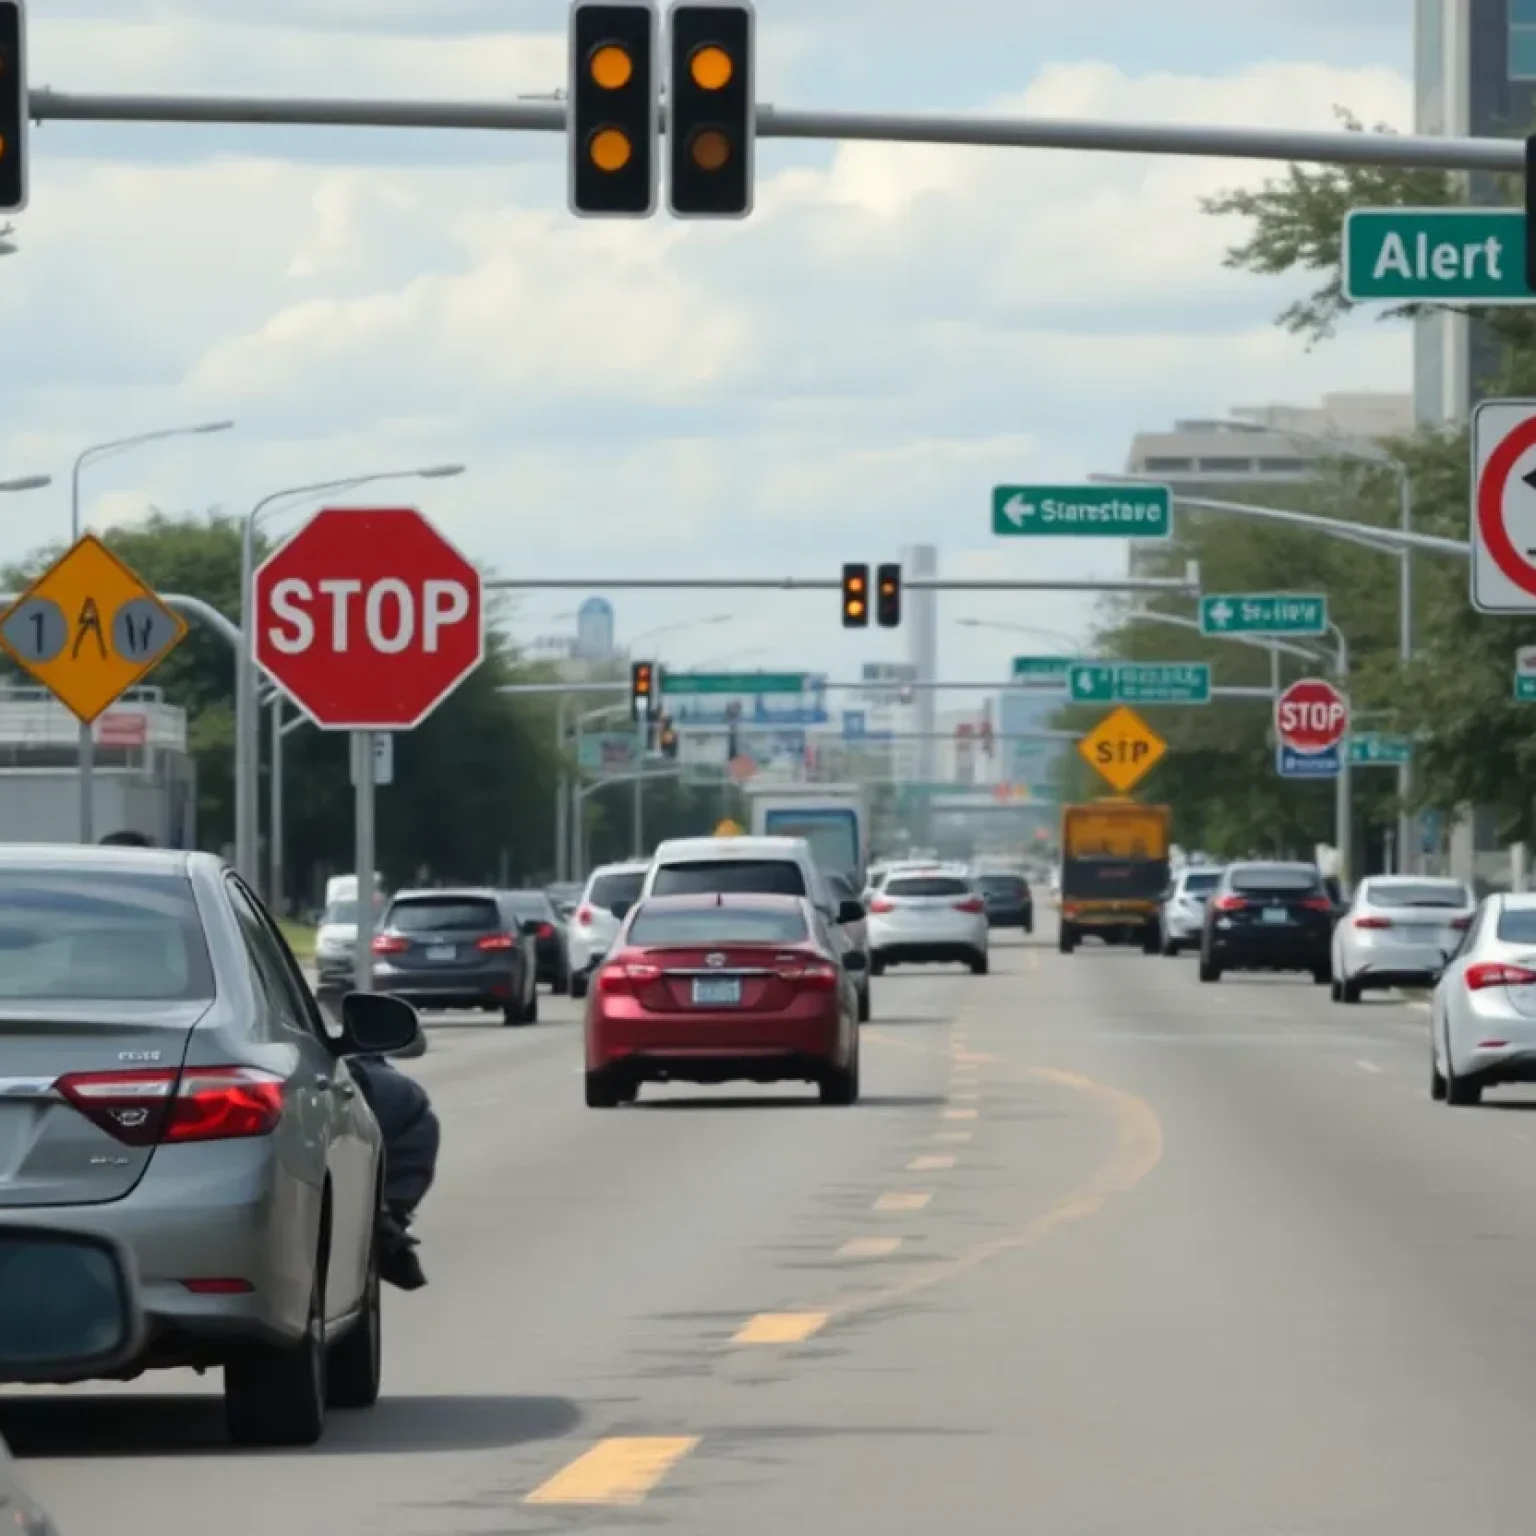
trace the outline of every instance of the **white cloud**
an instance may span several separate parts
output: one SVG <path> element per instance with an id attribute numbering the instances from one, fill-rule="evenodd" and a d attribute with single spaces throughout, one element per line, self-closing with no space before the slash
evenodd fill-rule
<path id="1" fill-rule="evenodd" d="M 1326 390 L 1408 387 L 1404 334 L 1363 324 L 1312 355 L 1269 323 L 1290 289 L 1222 270 L 1221 251 L 1239 234 L 1198 212 L 1201 195 L 1274 172 L 1243 162 L 852 144 L 810 167 L 764 142 L 757 215 L 737 227 L 579 224 L 564 212 L 559 140 L 543 140 L 533 169 L 437 164 L 304 165 L 242 157 L 153 165 L 56 156 L 43 133 L 20 255 L 0 263 L 0 325 L 27 367 L 0 382 L 0 468 L 61 474 L 80 444 L 175 421 L 238 416 L 238 434 L 131 456 L 89 472 L 91 516 L 121 516 L 143 506 L 244 506 L 271 488 L 371 468 L 464 459 L 472 473 L 415 495 L 471 554 L 510 574 L 833 573 L 843 558 L 887 559 L 902 542 L 937 541 L 953 572 L 1027 568 L 1065 576 L 1122 551 L 994 548 L 986 523 L 987 492 L 1000 479 L 1070 479 L 1119 464 L 1132 431 L 1254 399 L 1310 401 Z M 1223 76 L 1137 76 L 1095 63 L 1043 67 L 1002 109 L 1037 114 L 1329 128 L 1336 102 L 1371 120 L 1406 120 L 1409 88 L 1390 71 L 1262 64 Z M 904 636 L 843 636 L 832 595 L 729 597 L 736 650 L 776 645 L 784 663 L 845 666 L 905 647 Z M 475 39 L 435 40 L 424 79 L 507 92 L 549 66 L 543 39 L 524 37 L 482 54 Z M 1047 628 L 1084 628 L 1088 599 L 994 594 L 946 600 L 946 612 L 1001 619 L 1048 612 Z M 719 609 L 718 595 L 616 596 L 625 631 Z M 951 671 L 995 670 L 1013 644 L 1005 635 L 949 627 L 943 644 Z M 343 79 L 357 93 L 408 68 L 393 39 L 373 39 Z M 229 71 L 289 67 L 316 35 L 276 30 Z M 729 649 L 710 629 L 670 641 L 682 662 Z M 8 520 L 0 555 L 13 558 L 47 532 Z M 168 75 L 188 57 L 139 45 L 138 69 Z M 340 68 L 335 33 L 302 62 L 318 76 Z M 85 22 L 72 42 L 55 28 L 61 59 L 88 60 Z M 563 595 L 525 600 L 530 615 L 576 606 Z M 91 43 L 104 69 L 109 55 L 130 29 Z"/>

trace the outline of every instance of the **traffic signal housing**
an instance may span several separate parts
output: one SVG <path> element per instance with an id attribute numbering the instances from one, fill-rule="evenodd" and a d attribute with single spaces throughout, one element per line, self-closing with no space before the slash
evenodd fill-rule
<path id="1" fill-rule="evenodd" d="M 745 218 L 752 212 L 755 150 L 755 9 L 749 0 L 673 0 L 668 12 L 669 67 L 666 99 L 669 212 L 680 218 Z"/>
<path id="2" fill-rule="evenodd" d="M 22 0 L 0 0 L 0 212 L 24 212 L 28 201 L 27 148 L 28 116 L 25 22 Z"/>
<path id="3" fill-rule="evenodd" d="M 882 627 L 893 628 L 899 626 L 901 617 L 901 565 L 894 563 L 878 566 L 876 577 L 876 611 L 878 624 Z"/>
<path id="4" fill-rule="evenodd" d="M 661 720 L 660 727 L 660 750 L 663 757 L 675 760 L 678 755 L 678 733 L 669 716 L 664 715 Z"/>
<path id="5" fill-rule="evenodd" d="M 659 14 L 655 0 L 577 0 L 570 12 L 568 109 L 569 207 L 576 216 L 643 218 L 656 212 L 659 165 Z"/>
<path id="6" fill-rule="evenodd" d="M 633 720 L 654 720 L 657 705 L 656 696 L 656 682 L 654 664 L 648 661 L 635 661 L 631 669 L 631 712 Z"/>
<path id="7" fill-rule="evenodd" d="M 869 566 L 865 564 L 844 564 L 842 576 L 842 623 L 844 628 L 863 628 L 869 625 Z"/>

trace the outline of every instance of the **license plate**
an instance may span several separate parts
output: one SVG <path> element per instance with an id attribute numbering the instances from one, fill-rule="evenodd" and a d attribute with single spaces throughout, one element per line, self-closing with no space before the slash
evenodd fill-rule
<path id="1" fill-rule="evenodd" d="M 731 978 L 715 979 L 695 979 L 692 988 L 692 1002 L 699 1006 L 730 1006 L 739 1005 L 741 998 L 741 984 L 739 979 Z"/>
<path id="2" fill-rule="evenodd" d="M 454 959 L 456 954 L 455 946 L 450 945 L 427 946 L 426 957 L 430 961 L 450 961 Z"/>
<path id="3" fill-rule="evenodd" d="M 1273 924 L 1287 924 L 1290 919 L 1288 910 L 1282 907 L 1270 907 L 1263 910 L 1263 922 Z"/>

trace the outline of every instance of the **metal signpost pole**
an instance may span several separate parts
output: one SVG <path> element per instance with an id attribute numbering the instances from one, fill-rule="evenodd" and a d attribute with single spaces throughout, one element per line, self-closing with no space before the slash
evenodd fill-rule
<path id="1" fill-rule="evenodd" d="M 555 881 L 564 882 L 568 877 L 568 859 L 569 843 L 567 817 L 569 802 L 569 781 L 566 769 L 569 694 L 562 693 L 557 702 L 556 747 L 558 770 L 555 797 Z"/>
<path id="2" fill-rule="evenodd" d="M 283 695 L 275 691 L 270 701 L 271 721 L 270 804 L 269 815 L 269 875 L 266 899 L 273 914 L 281 914 L 283 908 L 284 842 Z"/>
<path id="3" fill-rule="evenodd" d="M 354 965 L 354 989 L 363 992 L 371 991 L 375 890 L 374 873 L 376 865 L 375 840 L 375 752 L 374 733 L 367 731 L 351 732 L 352 765 L 355 788 L 355 863 L 358 885 L 358 915 Z"/>
<path id="4" fill-rule="evenodd" d="M 1340 859 L 1338 877 L 1341 889 L 1348 894 L 1353 851 L 1352 804 L 1352 779 L 1348 735 L 1347 731 L 1339 749 L 1339 771 L 1336 783 L 1336 840 Z M 1338 625 L 1331 624 L 1330 629 L 1337 643 L 1335 673 L 1347 703 L 1350 699 L 1350 661 L 1347 639 Z"/>

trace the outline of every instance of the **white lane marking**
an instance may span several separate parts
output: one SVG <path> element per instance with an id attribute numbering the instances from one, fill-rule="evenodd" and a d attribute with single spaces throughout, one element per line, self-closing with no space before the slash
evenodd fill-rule
<path id="1" fill-rule="evenodd" d="M 1367 1060 L 1359 1059 L 1355 1063 L 1358 1068 L 1368 1073 L 1375 1074 L 1380 1074 L 1383 1069 L 1379 1066 Z"/>

